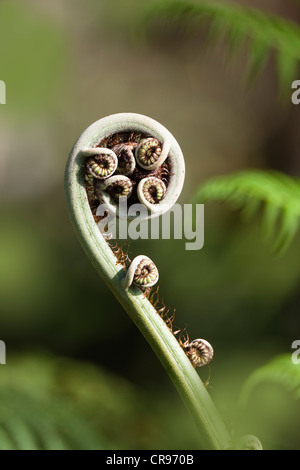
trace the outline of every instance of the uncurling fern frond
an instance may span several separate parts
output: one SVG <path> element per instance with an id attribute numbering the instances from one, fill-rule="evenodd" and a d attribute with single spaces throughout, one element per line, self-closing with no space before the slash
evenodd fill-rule
<path id="1" fill-rule="evenodd" d="M 275 384 L 284 387 L 288 392 L 292 393 L 295 399 L 300 399 L 300 367 L 292 363 L 291 356 L 292 355 L 286 354 L 275 357 L 267 364 L 255 370 L 246 381 L 241 392 L 240 399 L 240 405 L 245 407 L 254 389 L 261 384 Z"/>
<path id="2" fill-rule="evenodd" d="M 161 18 L 171 21 L 185 34 L 197 33 L 205 25 L 209 25 L 209 39 L 213 40 L 221 38 L 227 38 L 228 49 L 231 53 L 247 42 L 249 48 L 248 61 L 248 70 L 250 79 L 258 73 L 264 64 L 270 50 L 275 50 L 277 54 L 277 66 L 279 77 L 279 81 L 282 87 L 290 84 L 295 77 L 300 57 L 300 28 L 297 24 L 270 13 L 263 12 L 257 9 L 217 0 L 202 0 L 198 2 L 185 0 L 160 0 L 153 3 L 148 15 L 148 19 Z"/>
<path id="3" fill-rule="evenodd" d="M 278 252 L 282 252 L 290 243 L 294 237 L 299 227 L 300 217 L 300 179 L 293 178 L 275 171 L 247 170 L 230 175 L 217 177 L 210 180 L 200 187 L 197 192 L 194 200 L 199 203 L 203 203 L 209 201 L 228 202 L 233 208 L 242 210 L 242 215 L 249 221 L 260 212 L 262 213 L 261 224 L 263 237 L 269 242 L 272 241 L 274 249 Z"/>

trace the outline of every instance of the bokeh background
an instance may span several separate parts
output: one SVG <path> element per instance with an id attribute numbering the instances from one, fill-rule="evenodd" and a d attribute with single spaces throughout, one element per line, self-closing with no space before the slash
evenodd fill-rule
<path id="1" fill-rule="evenodd" d="M 245 78 L 245 49 L 228 64 L 222 41 L 208 48 L 202 36 L 185 39 L 172 29 L 153 24 L 150 32 L 143 36 L 142 10 L 148 2 L 133 0 L 69 0 L 46 2 L 35 0 L 1 0 L 0 5 L 0 77 L 7 85 L 7 105 L 0 105 L 0 338 L 7 344 L 7 366 L 0 366 L 0 447 L 7 448 L 199 449 L 199 436 L 192 420 L 151 349 L 92 267 L 75 236 L 66 211 L 63 188 L 64 167 L 71 147 L 82 131 L 97 119 L 117 112 L 134 112 L 148 115 L 165 125 L 179 141 L 186 160 L 186 180 L 180 203 L 190 202 L 199 186 L 210 177 L 248 168 L 272 168 L 299 177 L 300 112 L 288 99 L 278 100 L 278 82 L 272 56 L 253 85 L 249 87 Z M 279 387 L 260 386 L 243 410 L 237 404 L 242 387 L 250 373 L 279 354 L 291 354 L 291 343 L 299 337 L 300 237 L 278 258 L 260 236 L 259 223 L 244 224 L 226 205 L 205 204 L 205 247 L 197 252 L 185 251 L 184 241 L 137 241 L 131 244 L 131 256 L 145 252 L 157 263 L 160 273 L 160 291 L 166 304 L 176 311 L 176 326 L 186 327 L 191 338 L 204 337 L 214 345 L 215 356 L 208 390 L 231 431 L 257 434 L 268 448 L 299 448 L 299 406 L 289 393 Z M 239 1 L 299 22 L 300 8 L 294 0 Z M 208 379 L 209 369 L 199 371 L 203 380 Z"/>

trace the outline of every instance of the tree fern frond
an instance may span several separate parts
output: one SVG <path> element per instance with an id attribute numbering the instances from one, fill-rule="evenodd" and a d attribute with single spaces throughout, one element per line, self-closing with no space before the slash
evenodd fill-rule
<path id="1" fill-rule="evenodd" d="M 261 384 L 267 383 L 272 384 L 276 384 L 284 387 L 287 391 L 292 393 L 295 399 L 300 399 L 300 367 L 292 363 L 291 356 L 292 355 L 286 354 L 285 355 L 277 356 L 266 365 L 255 370 L 246 381 L 241 392 L 240 399 L 240 405 L 245 407 L 254 389 Z"/>
<path id="2" fill-rule="evenodd" d="M 96 431 L 90 426 L 83 417 L 76 413 L 74 409 L 68 403 L 63 401 L 52 401 L 51 405 L 46 405 L 43 399 L 37 398 L 15 389 L 0 390 L 0 438 L 3 437 L 0 448 L 4 450 L 8 449 L 29 450 L 94 450 L 99 449 L 101 439 Z"/>
<path id="3" fill-rule="evenodd" d="M 258 214 L 262 208 L 262 218 L 261 223 L 262 233 L 267 241 L 273 241 L 275 251 L 282 251 L 287 247 L 294 237 L 299 227 L 300 217 L 300 180 L 282 174 L 278 172 L 267 172 L 256 170 L 248 170 L 231 175 L 218 177 L 211 179 L 198 189 L 195 197 L 195 201 L 201 203 L 209 201 L 227 202 L 236 209 L 242 209 L 242 214 L 249 220 Z"/>
<path id="4" fill-rule="evenodd" d="M 248 55 L 247 70 L 247 74 L 250 84 L 255 79 L 266 62 L 268 58 L 270 49 L 268 45 L 260 40 L 252 39 L 248 49 L 249 50 Z"/>
<path id="5" fill-rule="evenodd" d="M 30 427 L 26 422 L 17 415 L 14 414 L 8 418 L 5 422 L 5 426 L 7 430 L 7 432 L 16 443 L 17 450 L 39 450 L 39 444 Z"/>
<path id="6" fill-rule="evenodd" d="M 151 441 L 152 425 L 143 397 L 131 384 L 117 376 L 108 373 L 93 364 L 74 361 L 65 358 L 43 355 L 36 353 L 10 356 L 10 366 L 1 368 L 0 393 L 0 450 L 25 448 L 47 450 L 95 450 L 111 448 L 143 448 L 145 437 Z M 135 424 L 142 419 L 144 423 L 144 433 L 142 436 Z"/>
<path id="7" fill-rule="evenodd" d="M 214 38 L 226 34 L 230 51 L 235 50 L 238 45 L 248 40 L 249 46 L 249 55 L 248 70 L 253 77 L 262 67 L 268 55 L 269 51 L 273 49 L 277 51 L 277 66 L 281 85 L 290 84 L 295 77 L 295 73 L 300 59 L 300 28 L 297 24 L 270 13 L 263 12 L 257 9 L 217 0 L 202 0 L 198 2 L 185 0 L 161 0 L 153 3 L 148 15 L 148 19 L 157 18 L 165 18 L 179 26 L 182 31 L 189 34 L 196 33 L 206 24 L 210 24 L 210 31 L 209 36 Z"/>
<path id="8" fill-rule="evenodd" d="M 280 217 L 281 213 L 281 209 L 277 206 L 270 204 L 264 204 L 264 208 L 261 220 L 261 232 L 264 239 L 267 242 L 272 239 L 274 234 L 273 229 L 277 226 L 277 222 Z"/>
<path id="9" fill-rule="evenodd" d="M 15 443 L 10 435 L 3 425 L 0 424 L 0 450 L 18 450 Z"/>

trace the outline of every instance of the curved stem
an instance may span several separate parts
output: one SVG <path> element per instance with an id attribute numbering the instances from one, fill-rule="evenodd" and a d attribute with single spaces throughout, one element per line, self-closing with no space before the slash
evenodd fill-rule
<path id="1" fill-rule="evenodd" d="M 190 411 L 199 429 L 204 447 L 208 449 L 229 449 L 230 439 L 228 432 L 200 378 L 174 336 L 149 301 L 144 295 L 139 288 L 131 287 L 125 290 L 122 283 L 126 274 L 125 269 L 118 264 L 115 256 L 103 237 L 94 220 L 88 203 L 84 178 L 84 156 L 79 152 L 70 156 L 66 169 L 65 178 L 65 187 L 68 210 L 77 235 L 84 249 L 102 278 L 122 305 L 151 346 L 169 375 L 181 397 Z"/>

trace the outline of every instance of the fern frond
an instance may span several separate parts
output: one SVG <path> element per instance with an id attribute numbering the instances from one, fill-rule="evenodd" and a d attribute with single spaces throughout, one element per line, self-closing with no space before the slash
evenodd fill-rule
<path id="1" fill-rule="evenodd" d="M 0 424 L 0 450 L 18 450 L 16 445 L 11 436 L 10 437 L 6 429 Z"/>
<path id="2" fill-rule="evenodd" d="M 179 29 L 187 34 L 199 32 L 203 26 L 208 24 L 210 29 L 209 38 L 227 37 L 229 51 L 235 50 L 237 46 L 247 43 L 249 48 L 248 67 L 250 77 L 256 74 L 263 66 L 270 50 L 275 50 L 277 54 L 277 66 L 279 74 L 279 81 L 282 86 L 289 85 L 295 77 L 295 73 L 300 59 L 300 28 L 297 24 L 270 13 L 263 12 L 257 9 L 217 0 L 202 0 L 198 2 L 182 0 L 161 0 L 153 3 L 148 15 L 148 19 L 157 18 L 165 18 L 181 28 Z"/>
<path id="3" fill-rule="evenodd" d="M 288 176 L 277 172 L 269 172 L 257 170 L 248 170 L 231 175 L 218 177 L 210 180 L 197 190 L 195 201 L 199 203 L 210 201 L 226 202 L 236 209 L 242 209 L 242 214 L 248 221 L 255 217 L 261 210 L 262 218 L 261 223 L 262 233 L 267 242 L 273 241 L 273 246 L 276 251 L 283 251 L 290 243 L 294 237 L 299 227 L 300 217 L 300 180 Z"/>
<path id="4" fill-rule="evenodd" d="M 28 450 L 94 450 L 100 448 L 101 437 L 86 421 L 83 416 L 76 412 L 70 404 L 62 400 L 52 400 L 51 405 L 47 405 L 42 399 L 35 397 L 16 389 L 11 388 L 0 390 L 0 449 L 5 450 L 9 449 Z"/>
<path id="5" fill-rule="evenodd" d="M 240 399 L 240 405 L 245 407 L 254 389 L 261 384 L 275 384 L 284 387 L 288 392 L 292 393 L 295 399 L 300 399 L 300 367 L 294 364 L 291 359 L 291 355 L 286 354 L 276 357 L 264 366 L 259 368 L 252 373 L 245 383 L 241 392 Z"/>
<path id="6" fill-rule="evenodd" d="M 47 450 L 87 450 L 143 448 L 145 442 L 151 442 L 152 434 L 152 418 L 148 413 L 146 402 L 139 392 L 131 384 L 117 376 L 108 373 L 93 364 L 74 361 L 65 358 L 35 353 L 30 354 L 10 355 L 9 367 L 3 366 L 1 370 L 0 391 L 0 450 L 36 449 Z M 144 432 L 140 434 L 140 428 L 135 424 L 142 419 Z"/>

